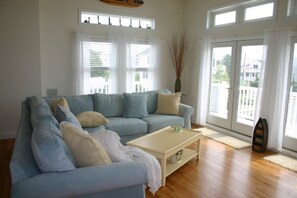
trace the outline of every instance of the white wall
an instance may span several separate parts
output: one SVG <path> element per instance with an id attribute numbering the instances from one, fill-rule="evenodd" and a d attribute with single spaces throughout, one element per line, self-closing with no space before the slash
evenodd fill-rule
<path id="1" fill-rule="evenodd" d="M 0 138 L 12 136 L 17 129 L 19 123 L 21 110 L 21 102 L 25 97 L 35 95 L 46 96 L 46 90 L 57 88 L 59 95 L 67 95 L 71 94 L 71 69 L 74 32 L 79 31 L 95 33 L 122 32 L 137 36 L 142 36 L 154 34 L 162 39 L 162 45 L 160 66 L 162 67 L 161 74 L 162 77 L 161 86 L 173 90 L 175 78 L 168 52 L 166 41 L 173 31 L 181 32 L 183 25 L 183 0 L 145 0 L 145 4 L 137 8 L 130 8 L 113 6 L 105 4 L 97 0 L 29 0 L 25 1 L 17 0 L 0 0 L 0 89 L 1 93 L 0 100 Z M 82 25 L 78 24 L 79 15 L 79 9 L 140 17 L 148 17 L 156 19 L 156 25 L 157 29 L 149 31 L 133 29 L 124 30 L 114 27 L 92 27 L 84 24 Z"/>
<path id="2" fill-rule="evenodd" d="M 198 77 L 199 75 L 198 73 L 200 57 L 199 56 L 200 53 L 199 48 L 201 38 L 209 36 L 213 39 L 230 39 L 236 37 L 244 37 L 263 36 L 265 30 L 269 30 L 277 28 L 292 28 L 297 30 L 297 17 L 286 17 L 287 0 L 277 0 L 277 15 L 275 19 L 268 21 L 255 22 L 247 24 L 237 25 L 239 26 L 217 28 L 208 30 L 206 28 L 207 15 L 207 11 L 235 3 L 239 3 L 243 1 L 235 0 L 207 0 L 209 1 L 201 0 L 187 0 L 185 7 L 185 15 L 184 19 L 185 23 L 185 28 L 189 34 L 195 37 L 196 36 L 198 40 L 196 48 L 194 54 L 189 62 L 187 69 L 187 78 L 183 80 L 189 90 L 189 95 L 187 98 L 187 103 L 191 105 L 198 111 L 197 106 Z M 191 118 L 194 123 L 196 114 Z"/>
<path id="3" fill-rule="evenodd" d="M 25 1 L 15 0 L 1 0 L 0 5 L 0 84 L 0 137 L 8 137 L 15 132 L 18 126 L 21 112 L 21 101 L 25 99 L 26 96 L 35 95 L 41 95 L 40 61 L 39 48 L 40 47 L 39 38 L 39 13 L 38 0 L 29 0 Z"/>
<path id="4" fill-rule="evenodd" d="M 71 78 L 72 56 L 74 32 L 79 31 L 100 34 L 107 34 L 110 32 L 122 32 L 126 34 L 138 36 L 154 35 L 161 38 L 162 44 L 160 67 L 162 68 L 161 73 L 161 87 L 169 88 L 173 90 L 174 86 L 175 76 L 169 55 L 166 41 L 171 35 L 173 31 L 181 31 L 183 26 L 183 0 L 146 0 L 143 5 L 137 8 L 131 8 L 108 5 L 97 0 L 40 0 L 40 31 L 41 53 L 41 68 L 42 90 L 42 95 L 46 95 L 46 89 L 58 89 L 58 95 L 67 95 L 71 94 Z M 102 25 L 79 24 L 79 9 L 91 11 L 115 14 L 140 17 L 154 18 L 156 21 L 156 30 L 146 30 L 115 27 L 110 27 Z"/>

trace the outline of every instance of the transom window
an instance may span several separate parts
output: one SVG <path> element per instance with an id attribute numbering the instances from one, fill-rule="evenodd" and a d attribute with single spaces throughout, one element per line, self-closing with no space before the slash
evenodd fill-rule
<path id="1" fill-rule="evenodd" d="M 114 15 L 101 13 L 89 12 L 81 11 L 80 14 L 80 23 L 85 24 L 107 25 L 114 26 L 118 26 L 134 28 L 149 29 L 155 29 L 155 20 L 151 19 L 132 17 L 128 16 Z"/>
<path id="2" fill-rule="evenodd" d="M 274 4 L 275 3 L 267 3 L 269 4 L 265 4 L 257 6 L 250 7 L 245 9 L 245 16 L 244 20 L 247 21 L 258 19 L 269 17 L 273 16 Z"/>
<path id="3" fill-rule="evenodd" d="M 275 11 L 276 9 L 274 0 L 257 0 L 255 1 L 249 1 L 241 3 L 234 4 L 227 6 L 222 7 L 212 10 L 208 11 L 208 17 L 207 28 L 211 28 L 224 26 L 229 25 L 234 25 L 242 23 L 263 20 L 267 20 L 275 16 Z"/>
<path id="4" fill-rule="evenodd" d="M 227 24 L 234 23 L 236 20 L 236 11 L 230 11 L 232 12 L 228 12 L 220 14 L 215 15 L 215 19 L 214 24 L 215 26 Z"/>
<path id="5" fill-rule="evenodd" d="M 297 0 L 288 0 L 287 17 L 288 16 L 296 16 L 297 14 Z"/>

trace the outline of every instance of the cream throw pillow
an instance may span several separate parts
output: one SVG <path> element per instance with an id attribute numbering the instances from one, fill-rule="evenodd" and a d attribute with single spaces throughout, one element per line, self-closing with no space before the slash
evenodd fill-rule
<path id="1" fill-rule="evenodd" d="M 158 101 L 156 113 L 159 114 L 177 115 L 180 115 L 179 108 L 180 101 L 181 95 L 180 91 L 179 93 L 167 94 L 158 93 Z"/>
<path id="2" fill-rule="evenodd" d="M 101 114 L 97 112 L 91 111 L 86 111 L 88 112 L 83 112 L 79 114 L 76 116 L 80 123 L 82 127 L 95 127 L 109 123 L 108 122 L 108 120 Z"/>
<path id="3" fill-rule="evenodd" d="M 59 105 L 69 109 L 69 106 L 67 100 L 63 97 L 59 99 L 54 98 L 51 102 L 51 109 L 55 116 L 56 116 L 57 106 Z"/>
<path id="4" fill-rule="evenodd" d="M 82 167 L 100 165 L 108 164 L 112 163 L 110 158 L 103 146 L 96 139 L 91 136 L 86 132 L 74 125 L 68 122 L 61 122 L 60 127 L 61 133 L 62 131 L 62 136 L 67 145 L 72 153 L 78 166 L 78 167 Z"/>

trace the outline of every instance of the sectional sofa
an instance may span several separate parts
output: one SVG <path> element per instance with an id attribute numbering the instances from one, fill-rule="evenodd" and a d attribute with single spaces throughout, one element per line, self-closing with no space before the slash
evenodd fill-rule
<path id="1" fill-rule="evenodd" d="M 147 182 L 147 172 L 144 164 L 137 162 L 122 162 L 99 166 L 95 166 L 66 169 L 59 167 L 57 171 L 47 171 L 41 170 L 32 151 L 32 141 L 36 139 L 33 132 L 38 127 L 43 130 L 54 130 L 56 134 L 55 141 L 59 138 L 59 143 L 63 143 L 59 130 L 58 124 L 52 112 L 49 112 L 51 102 L 53 98 L 49 97 L 44 97 L 42 107 L 37 112 L 30 102 L 32 98 L 28 98 L 22 102 L 22 108 L 21 119 L 10 165 L 12 183 L 11 196 L 14 197 L 145 197 L 144 187 Z M 133 93 L 141 96 L 145 96 L 145 106 L 147 114 L 145 117 L 141 118 L 126 116 L 127 105 L 132 105 L 130 115 L 139 108 L 145 108 L 138 105 L 134 105 L 133 101 L 127 104 L 125 94 L 96 94 L 73 96 L 64 96 L 68 103 L 70 111 L 75 115 L 88 111 L 94 111 L 99 112 L 108 119 L 108 123 L 102 126 L 83 128 L 90 133 L 107 129 L 117 132 L 121 138 L 123 144 L 132 139 L 148 134 L 166 126 L 177 125 L 189 128 L 191 127 L 190 118 L 194 111 L 192 107 L 184 104 L 179 104 L 179 109 L 180 115 L 173 115 L 155 114 L 158 102 L 158 93 L 168 94 L 171 92 L 165 89 L 145 92 L 141 93 Z M 47 145 L 48 153 L 55 149 L 56 143 Z M 39 135 L 39 139 L 45 137 Z M 50 114 L 44 116 L 45 112 Z M 45 132 L 45 136 L 49 134 Z"/>

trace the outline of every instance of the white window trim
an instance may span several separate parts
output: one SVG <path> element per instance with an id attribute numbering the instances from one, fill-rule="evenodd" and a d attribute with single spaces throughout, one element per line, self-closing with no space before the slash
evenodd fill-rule
<path id="1" fill-rule="evenodd" d="M 237 25 L 242 24 L 253 23 L 263 21 L 271 20 L 275 20 L 276 19 L 277 9 L 277 1 L 275 0 L 250 0 L 241 3 L 231 4 L 219 7 L 219 8 L 212 9 L 207 12 L 207 17 L 206 28 L 209 29 L 224 27 L 228 27 Z M 269 17 L 265 17 L 257 19 L 245 21 L 244 19 L 245 17 L 245 10 L 248 8 L 261 5 L 267 4 L 269 3 L 274 3 L 274 5 L 273 16 Z M 236 11 L 236 20 L 234 23 L 230 23 L 221 25 L 214 25 L 215 19 L 215 15 L 221 14 L 223 13 L 230 12 L 232 11 Z"/>
<path id="2" fill-rule="evenodd" d="M 154 17 L 148 17 L 136 16 L 128 15 L 130 16 L 120 14 L 110 13 L 101 12 L 97 11 L 93 11 L 87 10 L 79 9 L 79 13 L 78 22 L 79 24 L 90 25 L 98 25 L 109 26 L 116 27 L 141 29 L 147 29 L 152 30 L 156 29 L 156 23 L 155 19 L 152 18 Z M 102 24 L 95 24 L 83 23 L 81 18 L 82 14 L 98 15 L 102 16 L 113 17 L 125 18 L 137 20 L 142 21 L 149 21 L 152 23 L 152 27 L 148 28 L 140 28 L 123 26 L 119 25 L 120 26 L 114 25 L 106 24 L 108 25 Z"/>

